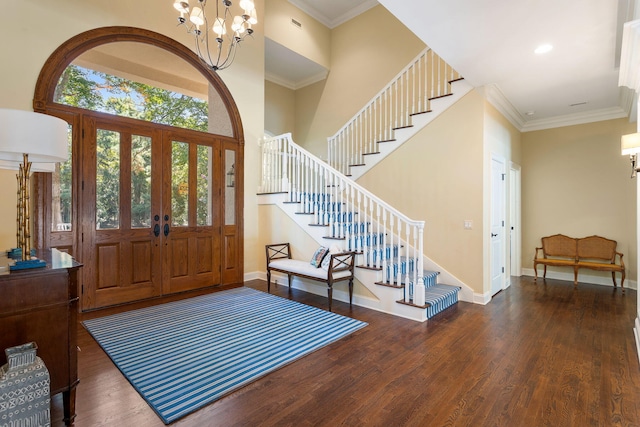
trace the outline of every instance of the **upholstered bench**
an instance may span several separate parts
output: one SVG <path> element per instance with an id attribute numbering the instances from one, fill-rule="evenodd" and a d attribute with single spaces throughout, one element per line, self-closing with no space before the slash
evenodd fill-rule
<path id="1" fill-rule="evenodd" d="M 340 252 L 336 249 L 320 248 L 316 253 L 311 261 L 295 260 L 291 258 L 290 244 L 286 243 L 266 245 L 267 283 L 269 293 L 271 282 L 271 272 L 275 271 L 287 274 L 289 288 L 291 285 L 293 276 L 304 278 L 325 283 L 327 287 L 329 311 L 332 311 L 332 295 L 333 285 L 338 282 L 347 281 L 349 290 L 349 303 L 352 304 L 355 252 Z"/>
<path id="2" fill-rule="evenodd" d="M 534 257 L 534 266 L 535 280 L 537 280 L 537 264 L 544 265 L 544 277 L 545 279 L 547 266 L 561 266 L 572 267 L 574 271 L 574 287 L 577 287 L 578 269 L 585 268 L 601 271 L 611 271 L 614 287 L 617 287 L 615 272 L 621 272 L 621 287 L 624 293 L 625 268 L 622 253 L 616 251 L 617 242 L 600 236 L 591 236 L 583 238 L 573 238 L 560 234 L 542 238 L 542 247 L 537 248 Z M 542 256 L 539 255 L 542 250 Z"/>

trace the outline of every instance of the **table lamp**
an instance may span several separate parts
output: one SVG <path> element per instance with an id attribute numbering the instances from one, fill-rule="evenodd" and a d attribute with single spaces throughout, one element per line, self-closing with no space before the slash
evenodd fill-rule
<path id="1" fill-rule="evenodd" d="M 20 258 L 11 268 L 12 270 L 43 267 L 47 264 L 41 260 L 32 258 L 31 254 L 30 215 L 30 175 L 32 171 L 51 171 L 54 163 L 67 161 L 68 155 L 68 126 L 66 121 L 52 116 L 28 111 L 8 109 L 0 109 L 0 168 L 11 169 L 18 169 L 17 180 L 18 185 L 17 198 L 17 250 L 13 250 L 14 257 Z"/>

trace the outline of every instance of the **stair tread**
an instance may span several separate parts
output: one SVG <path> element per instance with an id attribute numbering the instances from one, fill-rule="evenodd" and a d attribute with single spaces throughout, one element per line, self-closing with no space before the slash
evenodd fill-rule
<path id="1" fill-rule="evenodd" d="M 447 93 L 449 94 L 445 94 L 437 96 L 430 98 L 428 98 L 429 101 L 438 99 L 448 97 L 453 95 L 453 93 Z"/>
<path id="2" fill-rule="evenodd" d="M 380 267 L 371 266 L 363 265 L 357 265 L 356 267 L 369 270 L 377 271 L 381 271 L 383 269 Z"/>
<path id="3" fill-rule="evenodd" d="M 419 305 L 415 304 L 411 301 L 407 302 L 402 299 L 397 301 L 397 303 L 408 305 L 419 308 L 428 308 L 438 304 L 444 301 L 448 298 L 458 293 L 461 289 L 461 287 L 441 284 L 438 284 L 426 289 L 425 296 L 425 305 Z M 441 311 L 450 306 L 449 305 L 441 309 Z M 434 312 L 431 317 L 436 314 Z"/>
<path id="4" fill-rule="evenodd" d="M 405 126 L 394 127 L 391 129 L 395 131 L 396 130 L 405 129 L 415 127 L 412 125 L 403 125 Z"/>

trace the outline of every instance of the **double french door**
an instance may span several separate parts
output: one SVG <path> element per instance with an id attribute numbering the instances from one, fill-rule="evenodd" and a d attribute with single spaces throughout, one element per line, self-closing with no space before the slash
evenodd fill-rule
<path id="1" fill-rule="evenodd" d="M 234 238 L 237 234 L 235 214 L 229 219 L 227 203 L 234 204 L 236 199 L 227 197 L 226 178 L 227 158 L 235 158 L 236 153 L 213 135 L 181 129 L 167 129 L 148 123 L 105 119 L 86 115 L 82 120 L 82 177 L 78 184 L 81 193 L 78 225 L 83 276 L 82 306 L 84 310 L 113 305 L 230 282 L 237 280 L 237 260 L 229 259 L 238 243 Z"/>

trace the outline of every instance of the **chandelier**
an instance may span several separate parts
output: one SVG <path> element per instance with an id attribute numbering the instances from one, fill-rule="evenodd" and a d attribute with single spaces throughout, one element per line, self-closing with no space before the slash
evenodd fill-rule
<path id="1" fill-rule="evenodd" d="M 230 8 L 233 3 L 229 0 L 215 0 L 215 18 L 207 17 L 206 10 L 207 0 L 197 0 L 198 6 L 190 7 L 188 0 L 174 0 L 174 8 L 181 14 L 178 18 L 179 25 L 185 26 L 188 33 L 194 35 L 196 52 L 200 59 L 208 66 L 215 71 L 225 69 L 231 65 L 235 57 L 237 47 L 246 36 L 253 33 L 252 25 L 257 23 L 257 15 L 253 0 L 239 0 L 239 6 L 244 12 L 234 16 Z"/>

